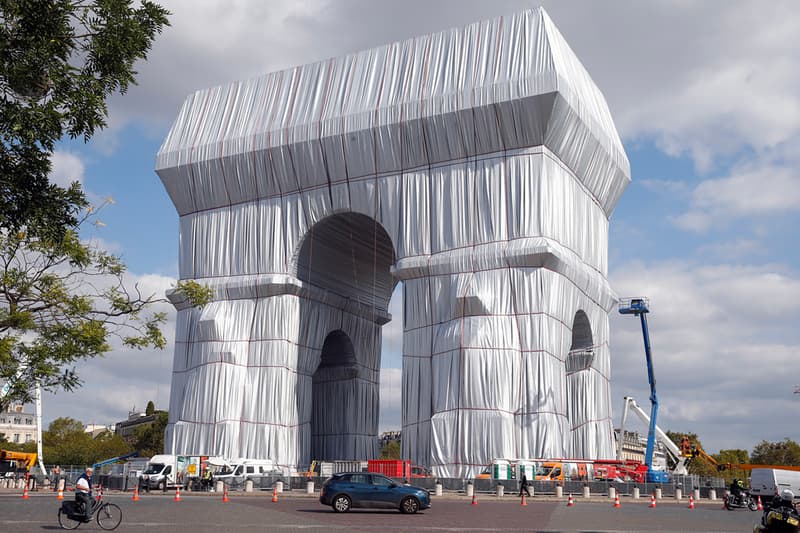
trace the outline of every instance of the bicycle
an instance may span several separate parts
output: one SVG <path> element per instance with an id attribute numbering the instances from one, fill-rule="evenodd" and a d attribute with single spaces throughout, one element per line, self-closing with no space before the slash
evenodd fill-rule
<path id="1" fill-rule="evenodd" d="M 58 521 L 62 529 L 73 530 L 80 526 L 81 523 L 86 523 L 91 522 L 93 516 L 96 519 L 97 523 L 102 529 L 110 531 L 115 529 L 120 525 L 122 518 L 121 509 L 115 504 L 100 500 L 96 501 L 92 500 L 92 508 L 90 512 L 90 518 L 86 521 L 83 509 L 83 504 L 76 501 L 64 501 L 59 509 L 58 516 Z"/>

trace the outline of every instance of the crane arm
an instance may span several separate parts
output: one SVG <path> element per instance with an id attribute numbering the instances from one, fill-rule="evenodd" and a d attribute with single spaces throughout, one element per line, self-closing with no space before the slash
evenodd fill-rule
<path id="1" fill-rule="evenodd" d="M 656 437 L 662 444 L 671 456 L 676 465 L 673 470 L 675 474 L 683 475 L 687 473 L 685 465 L 686 459 L 677 446 L 666 434 L 661 428 L 656 425 L 654 427 Z M 650 417 L 638 404 L 634 398 L 630 397 L 625 397 L 625 412 L 629 409 L 636 413 L 644 423 L 649 425 L 651 421 Z"/>
<path id="2" fill-rule="evenodd" d="M 135 451 L 130 453 L 115 457 L 93 464 L 93 468 L 96 469 L 99 467 L 110 464 L 112 464 L 118 461 L 127 459 L 133 457 L 139 457 L 139 451 Z"/>
<path id="3" fill-rule="evenodd" d="M 771 469 L 792 471 L 796 471 L 800 472 L 800 466 L 775 465 L 755 464 L 741 464 L 726 463 L 722 464 L 718 464 L 717 469 L 721 471 L 736 469 L 745 471 L 749 471 L 755 469 Z"/>

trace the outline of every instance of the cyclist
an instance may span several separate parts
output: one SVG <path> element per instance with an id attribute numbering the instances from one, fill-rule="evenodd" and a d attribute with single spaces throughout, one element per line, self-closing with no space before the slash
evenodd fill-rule
<path id="1" fill-rule="evenodd" d="M 84 473 L 80 475 L 76 482 L 75 489 L 75 499 L 78 504 L 83 504 L 84 520 L 87 522 L 91 520 L 92 502 L 92 481 L 93 467 L 87 467 Z"/>

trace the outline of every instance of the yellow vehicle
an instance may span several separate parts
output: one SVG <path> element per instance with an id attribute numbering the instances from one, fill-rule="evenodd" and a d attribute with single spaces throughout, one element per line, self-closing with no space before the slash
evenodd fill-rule
<path id="1" fill-rule="evenodd" d="M 37 454 L 4 450 L 0 450 L 0 474 L 5 475 L 16 472 L 24 471 L 28 473 L 35 464 L 37 459 Z"/>
<path id="2" fill-rule="evenodd" d="M 561 481 L 584 481 L 593 479 L 593 466 L 592 461 L 582 460 L 571 460 L 567 461 L 545 461 L 537 468 L 535 479 L 538 481 L 542 480 Z"/>

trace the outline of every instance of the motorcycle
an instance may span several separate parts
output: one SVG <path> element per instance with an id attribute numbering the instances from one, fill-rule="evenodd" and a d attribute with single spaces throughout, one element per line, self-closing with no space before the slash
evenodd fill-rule
<path id="1" fill-rule="evenodd" d="M 752 511 L 756 511 L 758 507 L 756 500 L 751 496 L 749 492 L 746 491 L 741 493 L 738 497 L 732 494 L 729 494 L 724 497 L 724 507 L 729 510 L 733 510 L 739 508 L 747 508 Z"/>
<path id="2" fill-rule="evenodd" d="M 761 522 L 754 527 L 754 533 L 796 533 L 800 532 L 800 516 L 797 510 L 791 507 L 784 506 L 774 509 L 768 509 L 764 511 Z"/>

